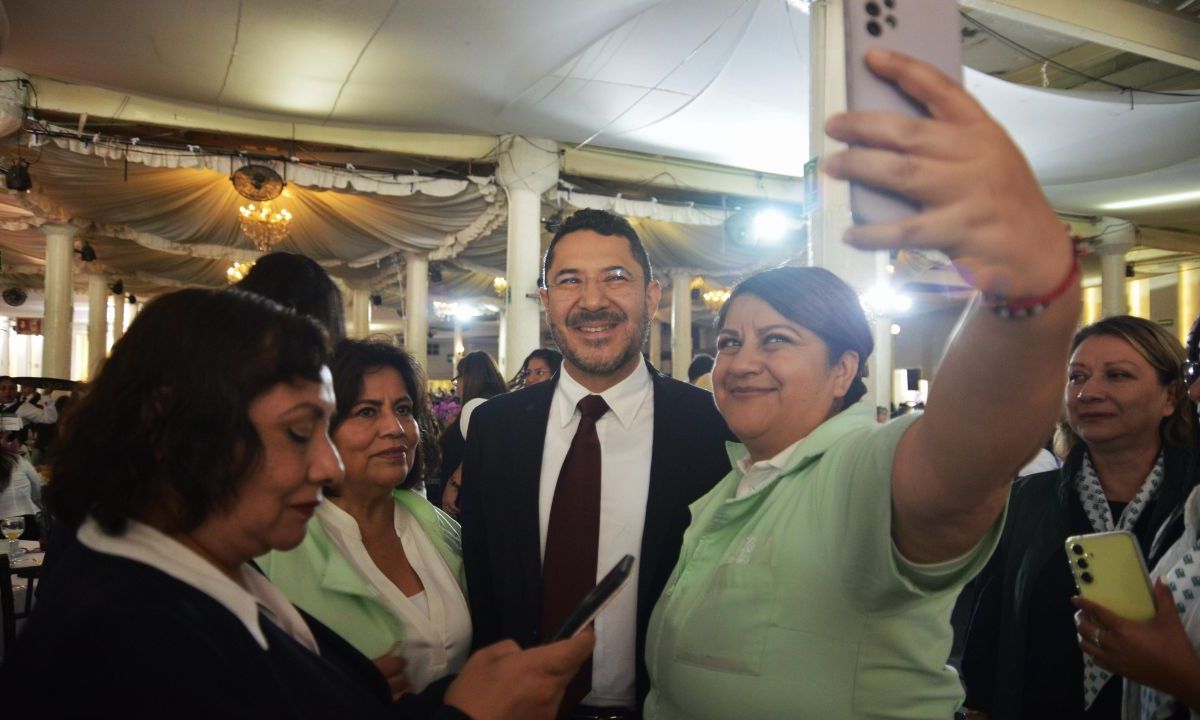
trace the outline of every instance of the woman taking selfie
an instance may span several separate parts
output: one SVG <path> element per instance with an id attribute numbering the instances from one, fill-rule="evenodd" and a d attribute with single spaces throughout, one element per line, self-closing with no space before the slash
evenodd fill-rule
<path id="1" fill-rule="evenodd" d="M 862 379 L 874 343 L 857 294 L 828 271 L 817 268 L 781 268 L 755 275 L 736 286 L 720 313 L 713 383 L 716 405 L 742 444 L 731 449 L 732 472 L 694 505 L 677 566 L 654 610 L 645 648 L 653 687 L 644 707 L 647 719 L 805 718 L 951 718 L 962 698 L 958 677 L 945 664 L 951 645 L 949 615 L 959 588 L 983 566 L 997 541 L 1011 479 L 1048 435 L 1057 409 L 1065 350 L 1079 311 L 1078 268 L 1071 243 L 1016 147 L 968 94 L 928 65 L 891 52 L 867 55 L 872 70 L 928 108 L 932 118 L 914 119 L 880 113 L 850 113 L 829 119 L 826 132 L 839 141 L 862 146 L 824 159 L 826 173 L 905 195 L 924 207 L 914 216 L 848 230 L 845 240 L 863 249 L 935 248 L 945 253 L 985 295 L 965 316 L 933 382 L 926 411 L 879 425 Z"/>
<path id="2" fill-rule="evenodd" d="M 244 292 L 185 290 L 153 300 L 133 323 L 78 406 L 62 439 L 46 501 L 63 525 L 78 528 L 77 540 L 63 549 L 54 574 L 43 579 L 38 604 L 7 659 L 0 683 L 6 711 L 15 716 L 79 717 L 118 713 L 138 717 L 185 715 L 202 717 L 550 717 L 566 682 L 590 650 L 590 636 L 524 653 L 510 643 L 483 649 L 469 660 L 446 694 L 444 706 L 416 716 L 392 705 L 388 685 L 372 663 L 316 620 L 295 609 L 249 562 L 269 550 L 293 548 L 303 540 L 309 519 L 322 502 L 321 486 L 340 481 L 341 467 L 326 429 L 334 409 L 324 334 L 316 323 Z"/>
<path id="3" fill-rule="evenodd" d="M 337 405 L 330 432 L 345 468 L 345 478 L 318 508 L 303 543 L 292 551 L 274 551 L 259 560 L 261 569 L 292 602 L 328 626 L 374 661 L 391 682 L 393 693 L 423 691 L 430 683 L 457 672 L 467 657 L 471 638 L 470 618 L 463 592 L 461 550 L 458 524 L 411 489 L 422 481 L 426 466 L 416 409 L 425 407 L 426 376 L 410 355 L 395 347 L 373 342 L 347 340 L 337 345 L 331 366 Z"/>

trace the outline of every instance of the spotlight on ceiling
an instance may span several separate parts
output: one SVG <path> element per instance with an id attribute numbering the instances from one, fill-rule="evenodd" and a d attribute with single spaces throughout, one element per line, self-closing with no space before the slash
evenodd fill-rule
<path id="1" fill-rule="evenodd" d="M 776 209 L 765 209 L 758 212 L 754 217 L 752 227 L 753 237 L 762 244 L 774 244 L 779 242 L 790 229 L 789 219 Z"/>
<path id="2" fill-rule="evenodd" d="M 382 295 L 377 293 L 370 295 L 370 300 L 373 306 L 378 306 L 382 305 Z"/>
<path id="3" fill-rule="evenodd" d="M 28 192 L 32 187 L 32 182 L 29 170 L 29 163 L 25 160 L 21 158 L 17 158 L 9 169 L 5 172 L 5 187 L 10 190 Z"/>
<path id="4" fill-rule="evenodd" d="M 441 283 L 443 280 L 443 274 L 440 265 L 430 263 L 428 274 L 428 279 L 430 283 Z"/>
<path id="5" fill-rule="evenodd" d="M 118 279 L 109 286 L 112 293 L 119 296 L 124 294 L 124 285 L 122 279 Z"/>
<path id="6" fill-rule="evenodd" d="M 136 297 L 132 292 L 127 295 L 127 300 L 128 304 L 132 305 L 136 305 L 138 303 L 138 299 Z"/>
<path id="7" fill-rule="evenodd" d="M 94 249 L 87 240 L 84 240 L 79 248 L 74 251 L 80 255 L 80 259 L 84 262 L 91 262 L 97 260 L 97 255 Z"/>
<path id="8" fill-rule="evenodd" d="M 552 215 L 542 219 L 542 223 L 545 230 L 552 235 L 557 233 L 557 232 L 562 225 L 564 213 L 561 208 Z"/>

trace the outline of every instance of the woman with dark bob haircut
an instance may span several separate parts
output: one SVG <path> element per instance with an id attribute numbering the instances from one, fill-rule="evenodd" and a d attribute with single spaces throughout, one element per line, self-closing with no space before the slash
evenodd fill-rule
<path id="1" fill-rule="evenodd" d="M 292 602 L 328 626 L 374 661 L 391 683 L 394 695 L 407 691 L 419 692 L 460 669 L 471 645 L 471 622 L 463 588 L 460 530 L 458 523 L 412 490 L 423 474 L 424 439 L 430 436 L 418 418 L 426 404 L 426 375 L 410 354 L 390 345 L 375 342 L 345 340 L 336 347 L 331 368 L 338 402 L 330 433 L 345 466 L 345 480 L 318 509 L 303 542 L 291 551 L 273 551 L 259 560 L 260 567 Z M 325 581 L 341 568 L 337 584 Z"/>
<path id="2" fill-rule="evenodd" d="M 6 659 L 0 690 L 7 712 L 54 717 L 90 716 L 107 707 L 139 718 L 180 714 L 210 717 L 380 717 L 498 718 L 551 717 L 564 685 L 591 650 L 591 636 L 524 653 L 511 643 L 486 647 L 468 661 L 440 707 L 394 706 L 386 680 L 366 658 L 319 622 L 297 610 L 249 563 L 255 556 L 301 543 L 309 519 L 321 502 L 321 486 L 340 481 L 341 465 L 326 430 L 334 409 L 324 332 L 317 324 L 264 299 L 238 291 L 185 290 L 153 300 L 137 318 L 77 407 L 63 437 L 47 498 L 50 509 L 78 533 L 63 549 L 53 572 L 42 578 L 38 606 Z"/>

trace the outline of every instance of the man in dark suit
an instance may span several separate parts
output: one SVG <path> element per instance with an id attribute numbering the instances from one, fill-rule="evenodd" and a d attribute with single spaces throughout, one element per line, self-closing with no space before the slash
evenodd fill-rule
<path id="1" fill-rule="evenodd" d="M 648 690 L 643 647 L 649 616 L 677 559 L 683 533 L 690 521 L 688 506 L 730 471 L 724 441 L 734 439 L 716 410 L 711 393 L 664 376 L 646 362 L 640 353 L 661 293 L 640 238 L 625 219 L 607 212 L 583 209 L 567 220 L 552 239 L 543 264 L 541 297 L 553 336 L 565 358 L 554 380 L 488 400 L 473 415 L 464 458 L 461 497 L 464 558 L 477 647 L 508 637 L 527 647 L 544 641 L 591 587 L 627 552 L 638 559 L 631 582 L 596 621 L 597 649 L 563 702 L 566 717 L 635 717 Z"/>

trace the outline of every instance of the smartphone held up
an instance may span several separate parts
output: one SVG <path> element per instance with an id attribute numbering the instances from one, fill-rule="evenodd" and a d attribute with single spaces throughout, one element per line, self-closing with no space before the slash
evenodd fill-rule
<path id="1" fill-rule="evenodd" d="M 865 58 L 868 51 L 877 48 L 898 52 L 929 63 L 961 84 L 962 55 L 958 5 L 954 0 L 844 0 L 847 108 L 851 111 L 889 112 L 915 117 L 929 116 L 926 109 L 907 96 L 895 85 L 878 77 L 868 68 Z M 916 213 L 921 208 L 904 197 L 859 183 L 851 183 L 851 211 L 857 224 L 888 222 Z"/>

